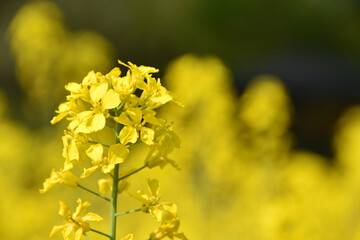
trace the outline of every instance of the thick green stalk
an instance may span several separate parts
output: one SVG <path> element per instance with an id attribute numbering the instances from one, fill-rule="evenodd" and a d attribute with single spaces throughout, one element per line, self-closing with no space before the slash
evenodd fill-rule
<path id="1" fill-rule="evenodd" d="M 111 240 L 116 240 L 116 222 L 117 202 L 118 192 L 119 172 L 119 164 L 116 164 L 113 173 L 113 182 L 112 195 L 110 203 L 110 234 Z M 120 132 L 122 126 L 118 123 L 116 123 L 116 127 L 115 128 L 117 133 L 118 133 Z M 117 134 L 116 139 L 116 143 L 120 143 L 119 139 L 118 134 Z"/>
<path id="2" fill-rule="evenodd" d="M 117 205 L 118 187 L 118 178 L 119 166 L 120 165 L 116 164 L 114 170 L 114 177 L 113 182 L 112 197 L 110 203 L 110 235 L 112 240 L 115 240 L 116 238 L 116 217 L 115 215 L 117 211 Z"/>

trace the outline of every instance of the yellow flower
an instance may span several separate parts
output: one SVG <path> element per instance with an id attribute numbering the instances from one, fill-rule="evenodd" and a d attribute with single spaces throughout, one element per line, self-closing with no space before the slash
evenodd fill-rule
<path id="1" fill-rule="evenodd" d="M 94 144 L 96 145 L 91 145 L 86 151 L 87 156 L 92 160 L 92 165 L 94 166 L 87 169 L 84 169 L 84 171 L 82 175 L 81 174 L 81 178 L 83 178 L 87 177 L 97 169 L 100 168 L 101 170 L 104 174 L 108 174 L 112 172 L 115 166 L 115 164 L 118 164 L 124 162 L 127 157 L 129 153 L 129 150 L 124 145 L 120 144 L 115 144 L 110 146 L 108 152 L 108 157 L 104 157 L 103 154 L 103 150 L 104 152 L 103 146 L 100 144 Z"/>
<path id="2" fill-rule="evenodd" d="M 150 195 L 147 194 L 140 190 L 139 190 L 135 193 L 130 193 L 130 195 L 138 200 L 144 204 L 143 208 L 146 213 L 150 207 L 158 202 L 160 198 L 159 193 L 160 185 L 158 180 L 156 179 L 151 179 L 153 180 L 147 179 L 148 187 L 148 189 L 150 193 Z"/>
<path id="3" fill-rule="evenodd" d="M 109 87 L 112 78 L 117 75 L 117 71 L 113 69 L 110 73 L 104 76 L 100 73 L 95 73 L 92 71 L 85 77 L 81 84 L 71 82 L 64 87 L 71 93 L 67 97 L 68 102 L 60 104 L 59 108 L 56 112 L 59 114 L 51 120 L 52 125 L 63 119 L 64 117 L 69 116 L 67 120 L 71 120 L 68 128 L 76 133 L 89 133 L 99 131 L 105 127 L 106 119 L 108 116 L 108 110 L 115 108 L 120 105 L 120 98 L 119 94 Z M 91 109 L 86 107 L 87 102 L 92 105 Z"/>
<path id="4" fill-rule="evenodd" d="M 131 74 L 129 73 L 131 72 L 127 72 L 126 76 L 122 77 L 117 77 L 112 80 L 112 82 L 114 89 L 117 93 L 119 93 L 121 101 L 126 101 L 132 93 L 134 93 L 136 89 L 136 83 L 135 79 L 133 79 Z"/>
<path id="5" fill-rule="evenodd" d="M 119 60 L 118 62 L 123 65 L 130 69 L 131 74 L 127 73 L 126 77 L 122 78 L 117 81 L 115 86 L 120 86 L 115 89 L 117 89 L 124 94 L 124 90 L 122 89 L 127 89 L 126 95 L 134 92 L 136 88 L 143 90 L 140 99 L 140 104 L 149 108 L 153 109 L 165 104 L 173 99 L 169 92 L 161 84 L 160 79 L 157 80 L 151 76 L 152 73 L 156 73 L 160 70 L 152 67 L 142 66 L 137 66 L 128 61 L 128 65 L 124 63 Z M 146 83 L 143 81 L 146 79 Z"/>
<path id="6" fill-rule="evenodd" d="M 154 144 L 150 146 L 150 149 L 145 160 L 145 164 L 150 168 L 158 166 L 162 168 L 168 164 L 172 165 L 174 168 L 179 169 L 179 168 L 174 160 L 168 158 L 168 154 L 169 154 L 176 148 L 180 148 L 180 140 L 176 133 L 175 133 L 171 127 L 163 125 L 155 129 L 158 136 L 155 137 Z"/>
<path id="7" fill-rule="evenodd" d="M 176 217 L 177 218 L 173 218 L 170 220 L 164 221 L 160 227 L 150 234 L 150 240 L 158 240 L 168 237 L 171 239 L 177 238 L 178 239 L 187 240 L 186 236 L 182 233 L 177 233 L 179 226 L 180 223 L 178 218 Z"/>
<path id="8" fill-rule="evenodd" d="M 72 188 L 76 188 L 77 186 L 78 178 L 74 176 L 71 172 L 62 170 L 61 168 L 58 172 L 53 169 L 50 175 L 50 178 L 47 178 L 43 184 L 43 189 L 39 189 L 40 193 L 44 193 L 48 191 L 50 189 L 56 184 L 59 183 Z"/>
<path id="9" fill-rule="evenodd" d="M 86 107 L 81 99 L 77 98 L 73 98 L 69 97 L 72 95 L 68 95 L 67 98 L 70 101 L 63 103 L 61 103 L 58 108 L 55 112 L 59 114 L 53 118 L 50 122 L 52 123 L 50 124 L 54 124 L 60 121 L 65 117 L 68 116 L 67 120 L 68 119 L 70 120 L 75 118 L 77 114 L 81 112 L 86 110 Z"/>
<path id="10" fill-rule="evenodd" d="M 145 88 L 141 95 L 140 100 L 140 104 L 141 104 L 151 109 L 157 108 L 163 105 L 172 100 L 173 100 L 173 98 L 167 90 L 166 88 L 161 85 L 160 79 L 156 80 L 155 78 L 151 77 L 147 78 L 147 83 Z"/>
<path id="11" fill-rule="evenodd" d="M 163 152 L 159 146 L 154 144 L 155 145 L 150 146 L 149 152 L 148 153 L 145 159 L 144 163 L 148 168 L 152 168 L 158 166 L 160 166 L 160 168 L 164 168 L 165 166 L 169 164 L 175 168 L 175 169 L 180 170 L 180 169 L 176 162 L 172 159 L 168 158 L 167 154 Z"/>
<path id="12" fill-rule="evenodd" d="M 130 142 L 131 143 L 135 143 L 139 136 L 138 131 L 140 131 L 140 137 L 142 141 L 148 145 L 153 144 L 153 140 L 156 132 L 152 129 L 147 127 L 144 127 L 145 121 L 141 122 L 143 117 L 143 113 L 141 109 L 137 108 L 130 108 L 125 111 L 121 113 L 119 117 L 115 117 L 114 120 L 124 125 L 123 129 L 121 130 L 119 135 L 121 143 L 125 145 Z"/>
<path id="13" fill-rule="evenodd" d="M 73 214 L 68 207 L 64 202 L 60 201 L 59 215 L 65 218 L 65 224 L 61 225 L 54 226 L 50 234 L 50 238 L 51 237 L 62 229 L 62 235 L 65 240 L 70 240 L 70 236 L 72 232 L 75 232 L 75 240 L 81 240 L 83 233 L 90 231 L 90 226 L 88 221 L 93 221 L 98 222 L 104 219 L 98 215 L 94 213 L 87 213 L 84 217 L 80 217 L 81 214 L 85 212 L 90 205 L 87 201 L 83 203 L 80 198 L 77 201 L 78 205 L 75 212 Z"/>
<path id="14" fill-rule="evenodd" d="M 91 86 L 89 90 L 90 99 L 90 103 L 93 107 L 92 106 L 91 110 L 80 112 L 76 117 L 69 125 L 73 129 L 75 133 L 89 133 L 98 131 L 104 128 L 106 121 L 106 117 L 108 117 L 108 110 L 115 108 L 120 104 L 120 99 L 119 94 L 112 89 L 108 89 L 108 83 L 100 83 Z"/>
<path id="15" fill-rule="evenodd" d="M 75 164 L 80 165 L 84 162 L 85 156 L 84 152 L 89 146 L 88 140 L 87 137 L 80 134 L 74 134 L 73 132 L 69 131 L 64 131 L 64 136 L 62 136 L 63 148 L 62 155 L 65 159 L 64 170 L 69 170 L 73 168 L 73 164 L 75 161 Z"/>
<path id="16" fill-rule="evenodd" d="M 146 85 L 144 81 L 145 77 L 146 79 L 150 78 L 152 73 L 157 73 L 159 70 L 155 68 L 141 65 L 139 67 L 134 64 L 133 64 L 130 62 L 128 62 L 128 65 L 118 60 L 118 63 L 125 66 L 129 68 L 131 72 L 131 81 L 135 83 L 137 88 L 144 90 L 146 87 Z"/>
<path id="17" fill-rule="evenodd" d="M 148 187 L 150 194 L 147 194 L 140 190 L 134 193 L 130 193 L 128 194 L 143 203 L 142 211 L 146 213 L 150 213 L 154 218 L 158 222 L 162 222 L 167 219 L 175 218 L 177 214 L 177 208 L 176 204 L 172 203 L 163 202 L 159 203 L 158 202 L 160 198 L 159 194 L 160 186 L 159 181 L 155 179 L 147 179 Z"/>

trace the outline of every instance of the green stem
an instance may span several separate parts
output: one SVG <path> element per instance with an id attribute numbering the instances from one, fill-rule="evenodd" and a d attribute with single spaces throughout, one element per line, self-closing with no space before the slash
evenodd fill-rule
<path id="1" fill-rule="evenodd" d="M 95 195 L 107 201 L 110 201 L 110 199 L 104 196 L 89 189 L 79 184 L 77 184 L 78 187 Z"/>
<path id="2" fill-rule="evenodd" d="M 88 140 L 89 143 L 98 144 L 100 144 L 106 147 L 110 147 L 110 145 L 103 143 L 94 141 Z"/>
<path id="3" fill-rule="evenodd" d="M 114 131 L 114 132 L 117 138 L 118 136 L 119 138 L 118 134 L 120 133 L 116 132 L 116 128 L 113 127 L 107 124 L 105 125 L 110 128 Z"/>
<path id="4" fill-rule="evenodd" d="M 112 126 L 109 124 L 104 125 L 114 130 L 115 132 L 116 129 Z"/>
<path id="5" fill-rule="evenodd" d="M 109 235 L 97 230 L 90 228 L 90 231 L 92 231 L 99 234 L 107 237 L 111 239 L 111 235 L 110 237 Z"/>
<path id="6" fill-rule="evenodd" d="M 119 181 L 124 179 L 134 174 L 147 167 L 147 164 L 145 164 L 145 165 L 141 167 L 126 175 L 121 177 L 118 179 Z"/>
<path id="7" fill-rule="evenodd" d="M 138 208 L 138 209 L 131 210 L 117 213 L 116 212 L 115 216 L 119 216 L 132 213 L 138 212 L 142 210 L 142 208 Z"/>

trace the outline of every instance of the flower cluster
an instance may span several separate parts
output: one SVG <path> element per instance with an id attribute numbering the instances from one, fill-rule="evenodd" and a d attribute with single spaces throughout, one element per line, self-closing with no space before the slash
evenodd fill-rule
<path id="1" fill-rule="evenodd" d="M 62 138 L 64 147 L 62 154 L 65 160 L 63 168 L 58 171 L 52 170 L 50 177 L 46 179 L 40 192 L 45 193 L 57 183 L 74 188 L 78 187 L 96 195 L 110 202 L 111 207 L 110 234 L 100 233 L 115 240 L 116 226 L 116 217 L 127 213 L 136 212 L 141 210 L 134 210 L 123 213 L 116 213 L 117 195 L 128 188 L 127 178 L 145 168 L 163 167 L 169 164 L 178 168 L 175 162 L 167 156 L 180 145 L 180 141 L 173 129 L 172 122 L 157 117 L 156 109 L 174 99 L 166 88 L 161 85 L 160 79 L 156 79 L 151 75 L 159 70 L 152 67 L 139 66 L 129 63 L 118 62 L 125 66 L 129 69 L 124 77 L 119 68 L 115 68 L 105 75 L 92 71 L 85 77 L 81 83 L 70 82 L 64 87 L 71 93 L 66 97 L 67 101 L 59 105 L 56 116 L 51 120 L 52 125 L 66 118 L 69 122 Z M 186 239 L 185 235 L 177 232 L 179 224 L 175 204 L 159 202 L 159 183 L 157 179 L 148 180 L 150 196 L 140 191 L 129 194 L 138 200 L 144 205 L 140 209 L 146 213 L 150 213 L 161 226 L 150 235 L 150 240 L 161 239 L 165 237 Z M 50 236 L 63 228 L 64 239 L 69 239 L 70 233 L 75 232 L 75 239 L 79 240 L 87 231 L 91 231 L 88 221 L 101 221 L 101 217 L 91 212 L 82 218 L 78 215 L 90 205 L 87 201 L 82 205 L 80 198 L 78 202 L 79 206 L 75 213 L 71 214 L 66 205 L 61 201 L 59 214 L 66 218 L 66 224 L 59 226 L 55 226 Z M 137 169 L 126 169 L 122 163 L 126 162 L 133 145 L 143 143 L 148 146 L 149 150 L 141 167 Z M 80 181 L 91 176 L 96 171 L 100 172 L 104 177 L 98 180 L 99 193 L 80 185 Z M 83 169 L 81 176 L 76 176 L 71 172 L 76 166 Z M 110 199 L 104 196 L 109 191 L 113 192 Z M 133 239 L 134 235 L 130 234 L 122 239 Z M 111 140 L 108 135 L 109 128 L 113 132 Z"/>

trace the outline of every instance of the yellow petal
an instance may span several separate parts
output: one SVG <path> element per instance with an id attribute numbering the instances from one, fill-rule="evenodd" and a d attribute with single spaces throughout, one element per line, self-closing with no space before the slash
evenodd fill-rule
<path id="1" fill-rule="evenodd" d="M 159 192 L 160 186 L 159 181 L 156 179 L 151 179 L 153 180 L 147 179 L 148 183 L 148 187 L 151 194 L 156 197 L 159 196 Z"/>
<path id="2" fill-rule="evenodd" d="M 148 145 L 151 145 L 155 142 L 153 142 L 155 134 L 154 130 L 149 128 L 143 127 L 141 129 L 140 136 L 141 134 L 141 139 L 144 143 Z"/>
<path id="3" fill-rule="evenodd" d="M 52 119 L 50 122 L 51 124 L 55 124 L 60 121 L 70 113 L 67 112 L 63 112 L 65 113 L 61 113 L 54 117 Z"/>
<path id="4" fill-rule="evenodd" d="M 106 92 L 106 93 L 102 98 L 101 100 L 103 109 L 112 109 L 116 107 L 120 104 L 120 98 L 118 93 L 117 93 L 112 89 Z"/>
<path id="5" fill-rule="evenodd" d="M 149 204 L 149 196 L 147 194 L 140 190 L 136 191 L 138 192 L 133 193 L 129 193 L 129 195 L 135 198 L 141 202 L 145 204 Z"/>
<path id="6" fill-rule="evenodd" d="M 77 119 L 72 120 L 68 125 L 68 129 L 70 129 L 68 130 L 75 131 L 73 130 L 79 126 L 79 120 Z M 78 129 L 77 131 L 79 132 Z"/>
<path id="7" fill-rule="evenodd" d="M 50 231 L 49 237 L 51 237 L 58 232 L 66 227 L 66 225 L 58 225 L 53 227 L 51 233 Z"/>
<path id="8" fill-rule="evenodd" d="M 63 118 L 69 114 L 70 109 L 69 102 L 64 102 L 66 103 L 61 103 L 59 106 L 57 111 L 55 112 L 59 114 L 58 115 L 54 117 L 53 118 L 51 121 L 52 124 L 54 124 L 58 122 L 63 119 Z"/>
<path id="9" fill-rule="evenodd" d="M 64 166 L 64 171 L 68 171 L 72 169 L 73 167 L 73 163 L 71 163 L 69 159 L 65 159 Z"/>
<path id="10" fill-rule="evenodd" d="M 64 202 L 60 201 L 59 204 L 60 204 L 60 208 L 58 214 L 63 217 L 66 218 L 67 218 L 71 215 L 71 211 L 70 210 L 66 204 Z"/>
<path id="11" fill-rule="evenodd" d="M 76 188 L 77 186 L 78 178 L 72 174 L 72 173 L 68 171 L 64 171 L 63 173 L 62 171 L 60 183 L 64 185 L 72 188 Z"/>
<path id="12" fill-rule="evenodd" d="M 87 221 L 92 221 L 99 222 L 103 220 L 103 218 L 98 215 L 94 213 L 90 213 L 92 212 L 88 213 L 83 217 L 82 216 L 82 220 Z"/>
<path id="13" fill-rule="evenodd" d="M 95 132 L 104 128 L 106 123 L 106 120 L 103 114 L 101 113 L 97 113 L 91 118 L 87 124 L 88 125 L 87 129 L 91 132 Z"/>
<path id="14" fill-rule="evenodd" d="M 54 179 L 46 179 L 43 184 L 43 189 L 40 189 L 39 192 L 41 193 L 45 193 L 50 189 L 57 183 L 59 182 L 57 181 L 52 180 Z"/>
<path id="15" fill-rule="evenodd" d="M 41 193 L 45 193 L 50 189 L 57 183 L 60 181 L 60 177 L 59 179 L 58 175 L 54 169 L 52 169 L 52 171 L 50 175 L 50 178 L 48 178 L 44 181 L 43 185 L 43 189 L 40 189 L 39 192 Z"/>
<path id="16" fill-rule="evenodd" d="M 82 179 L 87 177 L 91 175 L 97 168 L 98 170 L 98 166 L 94 166 L 86 169 L 84 167 L 84 171 L 80 177 L 81 179 L 82 177 Z"/>
<path id="17" fill-rule="evenodd" d="M 64 240 L 70 240 L 70 236 L 71 234 L 74 230 L 74 229 L 73 225 L 67 225 L 66 227 L 62 232 Z"/>
<path id="18" fill-rule="evenodd" d="M 66 86 L 65 84 L 65 89 L 70 92 L 74 92 L 77 93 L 81 92 L 82 88 L 81 84 L 73 82 L 68 83 Z"/>
<path id="19" fill-rule="evenodd" d="M 77 217 L 82 213 L 85 211 L 86 211 L 87 208 L 90 207 L 91 204 L 87 201 L 86 200 L 83 204 L 82 201 L 79 197 L 77 201 L 78 205 L 74 214 L 73 213 L 73 217 Z"/>
<path id="20" fill-rule="evenodd" d="M 167 93 L 158 93 L 158 96 L 151 97 L 150 99 L 152 102 L 158 104 L 155 106 L 160 106 L 165 104 L 173 99 L 171 95 Z"/>
<path id="21" fill-rule="evenodd" d="M 110 163 L 112 163 L 116 164 L 124 162 L 127 157 L 129 153 L 129 150 L 122 144 L 115 144 L 110 146 L 108 152 L 108 156 Z"/>
<path id="22" fill-rule="evenodd" d="M 111 163 L 111 164 L 104 165 L 102 168 L 102 172 L 105 174 L 108 174 L 112 172 L 115 167 L 115 164 Z"/>
<path id="23" fill-rule="evenodd" d="M 177 213 L 177 205 L 173 203 L 167 203 L 163 205 L 163 208 L 170 213 L 175 217 L 176 217 Z"/>
<path id="24" fill-rule="evenodd" d="M 138 133 L 136 129 L 134 127 L 130 126 L 125 126 L 120 132 L 120 142 L 125 145 L 130 142 L 133 143 L 135 143 L 137 141 L 138 137 Z"/>
<path id="25" fill-rule="evenodd" d="M 126 112 L 131 120 L 135 123 L 140 123 L 142 118 L 142 113 L 141 109 L 137 108 L 130 108 L 126 110 Z"/>
<path id="26" fill-rule="evenodd" d="M 172 213 L 164 209 L 162 209 L 162 212 L 160 221 L 163 222 L 171 221 L 176 218 L 176 217 L 177 216 Z"/>
<path id="27" fill-rule="evenodd" d="M 151 73 L 155 73 L 159 72 L 159 69 L 153 68 L 155 67 L 150 67 L 141 65 L 141 66 L 138 67 L 138 68 L 141 73 L 141 74 L 146 75 L 150 74 Z"/>
<path id="28" fill-rule="evenodd" d="M 138 75 L 136 76 L 137 77 L 133 76 L 135 79 L 136 83 L 136 87 L 142 90 L 146 90 L 148 87 L 146 83 L 144 81 L 144 76 L 142 75 Z"/>
<path id="29" fill-rule="evenodd" d="M 121 73 L 120 69 L 117 67 L 113 68 L 107 75 L 113 77 L 119 77 Z"/>
<path id="30" fill-rule="evenodd" d="M 100 144 L 93 144 L 95 145 L 91 145 L 86 151 L 87 156 L 92 159 L 92 160 L 96 162 L 100 162 L 102 160 L 103 156 L 103 146 Z"/>
<path id="31" fill-rule="evenodd" d="M 83 227 L 82 229 L 81 227 L 77 229 L 75 233 L 75 240 L 81 240 L 83 233 Z"/>
<path id="32" fill-rule="evenodd" d="M 156 222 L 161 222 L 163 217 L 163 210 L 162 210 L 158 208 L 153 208 L 155 207 L 151 208 L 150 212 L 151 214 L 154 218 Z"/>
<path id="33" fill-rule="evenodd" d="M 95 112 L 88 110 L 90 111 L 83 111 L 77 114 L 77 117 L 80 122 L 83 122 L 88 120 L 94 113 Z"/>
<path id="34" fill-rule="evenodd" d="M 105 194 L 111 190 L 112 184 L 112 180 L 110 179 L 99 179 L 98 182 L 99 189 L 100 193 Z"/>
<path id="35" fill-rule="evenodd" d="M 104 95 L 107 92 L 108 88 L 108 83 L 100 83 L 102 84 L 92 85 L 89 92 L 90 94 L 91 100 L 95 103 L 99 102 L 100 100 Z"/>
<path id="36" fill-rule="evenodd" d="M 124 190 L 128 189 L 129 185 L 130 184 L 126 181 L 122 181 L 124 180 L 120 181 L 119 180 L 118 187 L 118 194 L 122 193 Z"/>
<path id="37" fill-rule="evenodd" d="M 83 86 L 86 86 L 91 85 L 95 83 L 96 83 L 96 75 L 94 71 L 93 70 L 89 72 L 88 72 L 87 76 L 84 77 L 82 81 Z"/>
<path id="38" fill-rule="evenodd" d="M 127 112 L 122 112 L 119 117 L 114 117 L 114 120 L 117 122 L 122 124 L 126 126 L 128 125 L 132 125 L 133 123 L 128 117 L 126 113 Z"/>
<path id="39" fill-rule="evenodd" d="M 142 118 L 142 111 L 138 108 L 130 108 L 123 112 L 121 113 L 119 117 L 114 118 L 114 120 L 124 125 L 132 125 L 140 123 Z"/>
<path id="40" fill-rule="evenodd" d="M 75 139 L 72 139 L 70 145 L 69 144 L 68 155 L 70 161 L 76 160 L 75 161 L 79 160 L 79 154 L 75 141 Z"/>
<path id="41" fill-rule="evenodd" d="M 151 124 L 156 125 L 161 125 L 161 122 L 154 116 L 148 115 L 144 115 L 144 117 L 143 117 L 145 121 Z"/>

